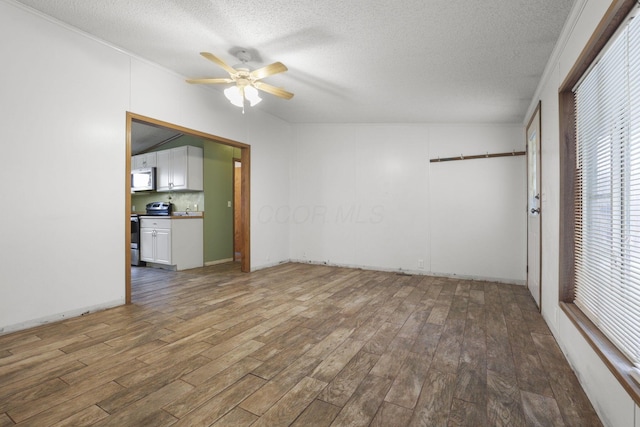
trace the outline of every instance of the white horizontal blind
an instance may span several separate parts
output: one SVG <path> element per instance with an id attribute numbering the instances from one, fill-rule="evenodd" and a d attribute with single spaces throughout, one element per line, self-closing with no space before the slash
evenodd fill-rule
<path id="1" fill-rule="evenodd" d="M 631 20 L 575 90 L 576 116 L 577 163 L 575 269 L 576 274 L 575 302 L 598 327 L 636 366 L 640 367 L 640 24 L 637 18 Z"/>

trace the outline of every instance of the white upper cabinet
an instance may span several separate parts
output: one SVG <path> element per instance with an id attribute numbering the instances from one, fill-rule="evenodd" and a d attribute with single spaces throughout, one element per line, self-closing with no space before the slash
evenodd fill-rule
<path id="1" fill-rule="evenodd" d="M 156 174 L 157 191 L 170 191 L 172 183 L 171 164 L 171 159 L 170 150 L 164 150 L 156 152 L 157 155 Z"/>
<path id="2" fill-rule="evenodd" d="M 203 191 L 203 152 L 202 148 L 191 146 L 184 146 L 156 152 L 157 182 L 157 191 Z"/>
<path id="3" fill-rule="evenodd" d="M 151 152 L 149 153 L 141 154 L 132 156 L 132 161 L 131 168 L 136 169 L 152 167 L 156 167 L 156 152 Z"/>

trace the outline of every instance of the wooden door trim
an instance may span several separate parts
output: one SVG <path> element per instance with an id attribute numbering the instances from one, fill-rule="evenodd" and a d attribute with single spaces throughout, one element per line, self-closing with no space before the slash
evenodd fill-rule
<path id="1" fill-rule="evenodd" d="M 251 257 L 250 242 L 250 171 L 251 167 L 250 162 L 251 153 L 248 145 L 247 148 L 241 150 L 241 162 L 242 166 L 241 173 L 241 207 L 242 211 L 241 216 L 242 235 L 243 243 L 242 241 L 243 251 L 241 265 L 241 271 L 246 272 L 250 272 L 250 261 Z"/>
<path id="2" fill-rule="evenodd" d="M 234 156 L 232 159 L 232 183 L 233 181 L 232 187 L 233 219 L 232 223 L 233 243 L 233 257 L 234 263 L 236 260 L 236 206 L 236 169 L 235 164 L 239 162 L 242 173 L 242 163 L 241 159 Z M 240 196 L 242 199 L 242 189 L 240 189 Z M 241 252 L 241 261 L 243 255 Z"/>
<path id="3" fill-rule="evenodd" d="M 131 304 L 131 257 L 130 248 L 131 244 L 130 227 L 131 202 L 130 191 L 130 176 L 131 168 L 130 164 L 131 152 L 131 123 L 135 121 L 160 126 L 179 131 L 179 132 L 236 148 L 241 148 L 241 186 L 242 190 L 241 201 L 242 213 L 241 217 L 244 252 L 241 263 L 241 272 L 251 272 L 250 257 L 250 145 L 240 142 L 166 122 L 127 111 L 126 116 L 125 183 L 125 239 L 125 304 Z"/>
<path id="4" fill-rule="evenodd" d="M 124 187 L 125 199 L 125 252 L 125 304 L 131 304 L 131 128 L 132 120 L 127 112 L 126 121 L 126 133 L 125 164 L 125 174 Z"/>

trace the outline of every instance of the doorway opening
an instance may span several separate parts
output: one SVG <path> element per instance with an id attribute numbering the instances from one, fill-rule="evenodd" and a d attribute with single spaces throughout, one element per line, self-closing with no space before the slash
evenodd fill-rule
<path id="1" fill-rule="evenodd" d="M 250 272 L 250 149 L 250 145 L 158 120 L 133 113 L 127 111 L 126 118 L 126 142 L 125 193 L 125 218 L 127 226 L 125 228 L 125 300 L 126 304 L 131 304 L 131 243 L 130 222 L 132 206 L 130 184 L 132 145 L 132 126 L 136 123 L 162 128 L 209 141 L 215 143 L 226 145 L 240 150 L 240 158 L 236 159 L 242 166 L 238 172 L 238 191 L 235 182 L 236 169 L 234 166 L 234 228 L 233 232 L 234 238 L 234 261 L 236 257 L 236 234 L 239 243 L 238 247 L 240 252 L 238 259 L 242 272 Z M 236 226 L 235 211 L 239 213 Z M 237 198 L 237 210 L 236 207 L 236 196 Z"/>

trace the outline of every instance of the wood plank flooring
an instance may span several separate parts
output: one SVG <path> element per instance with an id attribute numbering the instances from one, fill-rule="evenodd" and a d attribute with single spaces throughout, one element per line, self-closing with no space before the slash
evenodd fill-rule
<path id="1" fill-rule="evenodd" d="M 240 273 L 236 263 L 178 272 L 134 267 L 132 304 L 0 337 L 0 427 L 16 425 L 47 426 L 392 426 L 600 426 L 599 420 L 526 289 L 522 286 L 300 264 L 285 264 L 249 274 Z"/>

